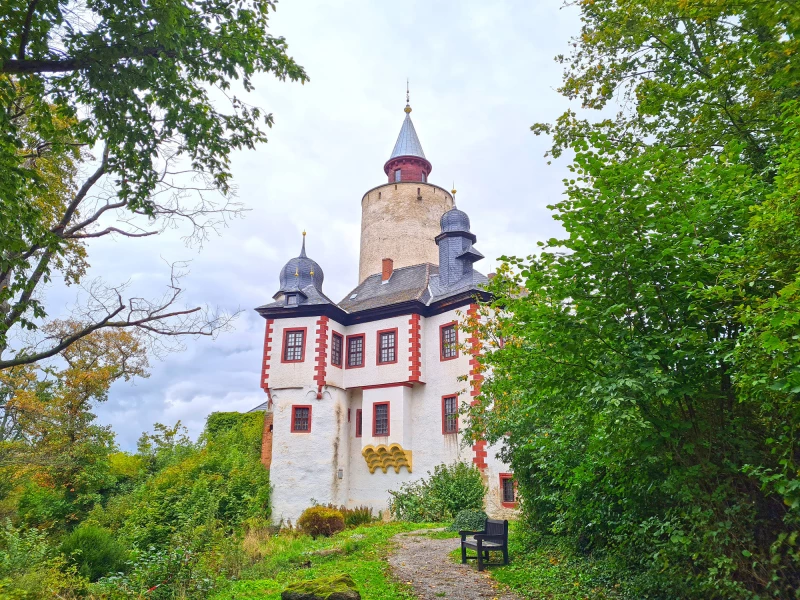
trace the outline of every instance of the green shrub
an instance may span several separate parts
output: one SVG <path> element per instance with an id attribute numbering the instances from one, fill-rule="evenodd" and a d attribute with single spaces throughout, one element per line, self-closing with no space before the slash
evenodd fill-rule
<path id="1" fill-rule="evenodd" d="M 474 466 L 458 462 L 451 465 L 440 465 L 435 468 L 433 474 L 429 473 L 430 477 L 415 482 L 402 484 L 398 490 L 390 491 L 390 512 L 394 518 L 414 522 L 423 522 L 442 521 L 452 518 L 461 511 L 470 509 L 477 510 L 482 509 L 485 495 L 487 491 L 480 473 Z"/>
<path id="2" fill-rule="evenodd" d="M 449 530 L 454 531 L 481 531 L 484 529 L 487 517 L 487 514 L 482 510 L 467 509 L 459 512 L 456 516 Z"/>
<path id="3" fill-rule="evenodd" d="M 62 543 L 61 551 L 77 568 L 78 573 L 91 581 L 95 581 L 104 576 L 123 571 L 128 557 L 128 553 L 122 544 L 115 539 L 112 533 L 103 528 L 90 525 L 84 525 L 75 529 Z"/>
<path id="4" fill-rule="evenodd" d="M 303 512 L 298 520 L 298 526 L 306 533 L 315 538 L 319 536 L 323 536 L 328 537 L 340 531 L 344 530 L 345 526 L 344 516 L 341 511 L 323 506 L 314 506 L 307 509 Z"/>

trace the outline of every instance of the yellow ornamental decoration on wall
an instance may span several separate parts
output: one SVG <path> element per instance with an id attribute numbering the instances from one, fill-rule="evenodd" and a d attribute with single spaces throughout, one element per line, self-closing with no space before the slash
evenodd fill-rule
<path id="1" fill-rule="evenodd" d="M 395 443 L 388 445 L 380 445 L 376 446 L 368 445 L 362 449 L 362 454 L 365 459 L 371 474 L 374 473 L 376 468 L 380 468 L 385 474 L 389 467 L 393 467 L 396 473 L 399 473 L 401 467 L 405 466 L 409 472 L 412 472 L 412 451 L 403 449 L 399 444 Z"/>

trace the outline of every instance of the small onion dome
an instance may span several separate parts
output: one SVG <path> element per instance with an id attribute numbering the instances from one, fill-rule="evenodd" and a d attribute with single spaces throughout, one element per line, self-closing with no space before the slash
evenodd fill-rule
<path id="1" fill-rule="evenodd" d="M 470 221 L 468 215 L 464 212 L 455 207 L 454 207 L 442 215 L 440 222 L 442 233 L 449 232 L 470 232 Z"/>
<path id="2" fill-rule="evenodd" d="M 303 234 L 303 242 L 300 255 L 288 261 L 281 271 L 280 276 L 280 288 L 279 292 L 286 292 L 301 291 L 311 284 L 320 292 L 324 279 L 324 274 L 318 263 L 307 257 L 305 249 L 305 231 Z"/>

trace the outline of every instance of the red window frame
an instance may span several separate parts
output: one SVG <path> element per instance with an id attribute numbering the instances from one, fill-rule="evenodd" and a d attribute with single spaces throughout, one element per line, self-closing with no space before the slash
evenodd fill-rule
<path id="1" fill-rule="evenodd" d="M 307 337 L 307 327 L 300 328 L 292 328 L 284 329 L 283 334 L 283 345 L 281 353 L 281 363 L 297 363 L 304 362 L 305 354 L 305 349 Z M 302 333 L 302 341 L 299 359 L 294 359 L 290 360 L 286 358 L 287 345 L 288 341 L 288 335 L 291 333 L 298 333 Z"/>
<path id="2" fill-rule="evenodd" d="M 458 394 L 450 394 L 442 396 L 442 434 L 444 435 L 457 434 L 459 430 L 458 413 Z M 455 429 L 451 430 L 447 430 L 447 422 L 446 401 L 453 398 L 455 406 Z"/>
<path id="3" fill-rule="evenodd" d="M 363 422 L 362 415 L 362 409 L 356 409 L 355 437 L 362 437 Z"/>
<path id="4" fill-rule="evenodd" d="M 515 481 L 513 481 L 513 473 L 499 473 L 500 487 L 500 494 L 501 506 L 509 508 L 513 508 L 517 507 L 517 486 Z M 512 480 L 514 496 L 514 502 L 509 502 L 505 500 L 505 481 L 507 481 Z"/>
<path id="5" fill-rule="evenodd" d="M 390 435 L 390 403 L 388 402 L 373 403 L 373 408 L 372 431 L 373 437 L 386 437 Z M 386 433 L 377 433 L 377 406 L 386 406 Z"/>
<path id="6" fill-rule="evenodd" d="M 456 320 L 451 322 L 440 325 L 439 332 L 440 354 L 440 361 L 452 360 L 459 357 L 458 338 L 458 325 Z M 455 347 L 453 356 L 445 356 L 444 330 L 452 326 L 455 334 L 455 339 L 454 343 Z"/>
<path id="7" fill-rule="evenodd" d="M 340 333 L 333 332 L 332 336 L 331 357 L 331 364 L 341 369 L 343 365 L 344 351 L 344 338 Z M 335 360 L 335 356 L 334 352 L 337 339 L 339 342 L 339 357 L 338 364 Z"/>
<path id="8" fill-rule="evenodd" d="M 376 338 L 376 364 L 381 365 L 398 363 L 398 328 L 392 328 L 377 331 Z M 382 340 L 382 336 L 385 334 L 393 334 L 394 338 L 393 352 L 394 360 L 381 361 Z"/>
<path id="9" fill-rule="evenodd" d="M 365 334 L 354 334 L 346 337 L 346 346 L 345 369 L 359 368 L 363 368 L 365 366 L 366 346 L 366 338 Z M 361 364 L 357 365 L 350 365 L 350 346 L 351 340 L 357 338 L 362 338 Z"/>
<path id="10" fill-rule="evenodd" d="M 291 433 L 310 433 L 312 424 L 312 405 L 291 405 Z M 296 428 L 296 409 L 308 409 L 308 429 L 298 430 Z"/>

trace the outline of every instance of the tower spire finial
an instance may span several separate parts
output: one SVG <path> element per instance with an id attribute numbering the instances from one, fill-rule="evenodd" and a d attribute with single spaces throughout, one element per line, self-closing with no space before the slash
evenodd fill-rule
<path id="1" fill-rule="evenodd" d="M 451 191 L 453 199 L 453 204 L 455 207 L 456 203 L 456 196 L 457 190 L 455 189 L 455 185 L 453 180 L 453 185 Z"/>
<path id="2" fill-rule="evenodd" d="M 304 229 L 302 233 L 303 238 L 301 250 L 299 257 L 304 258 L 306 258 L 305 239 L 306 241 L 306 232 Z"/>
<path id="3" fill-rule="evenodd" d="M 409 82 L 409 81 L 408 77 L 407 79 L 407 83 L 406 100 L 407 104 L 404 110 L 408 115 L 412 110 L 410 106 Z"/>

